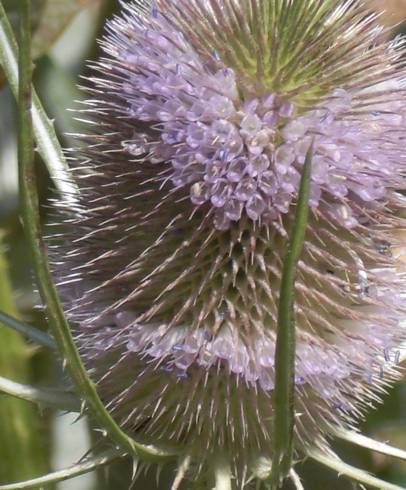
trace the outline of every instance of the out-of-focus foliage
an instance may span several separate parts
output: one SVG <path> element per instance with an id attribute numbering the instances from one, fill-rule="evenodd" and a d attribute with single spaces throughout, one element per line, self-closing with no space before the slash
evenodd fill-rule
<path id="1" fill-rule="evenodd" d="M 83 8 L 100 3 L 100 0 L 42 0 L 43 6 L 39 20 L 37 24 L 33 38 L 32 53 L 33 57 L 36 58 L 45 52 L 58 37 L 63 30 L 77 13 Z"/>
<path id="2" fill-rule="evenodd" d="M 29 478 L 47 471 L 49 467 L 47 463 L 48 450 L 44 447 L 43 424 L 35 407 L 15 398 L 4 396 L 0 398 L 0 432 L 2 443 L 0 447 L 0 482 Z M 19 334 L 5 327 L 0 324 L 0 372 L 2 376 L 8 377 L 20 382 L 32 382 L 33 374 L 31 370 L 31 363 L 34 352 L 23 340 Z M 8 266 L 3 251 L 2 238 L 0 235 L 0 309 L 14 316 L 18 315 L 14 302 L 9 276 Z"/>
<path id="3" fill-rule="evenodd" d="M 32 20 L 33 36 L 32 41 L 32 58 L 36 59 L 46 52 L 58 38 L 69 23 L 78 12 L 87 7 L 100 5 L 101 0 L 32 0 L 33 17 Z M 15 28 L 18 20 L 18 3 L 14 0 L 5 0 L 4 6 L 11 22 Z M 4 84 L 4 73 L 0 77 L 0 82 Z"/>

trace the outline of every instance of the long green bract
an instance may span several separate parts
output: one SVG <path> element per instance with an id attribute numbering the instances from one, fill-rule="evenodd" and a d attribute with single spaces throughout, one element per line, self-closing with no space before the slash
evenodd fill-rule
<path id="1" fill-rule="evenodd" d="M 274 406 L 273 429 L 274 451 L 272 461 L 272 473 L 271 478 L 273 488 L 278 488 L 282 480 L 287 477 L 292 465 L 293 447 L 295 368 L 295 351 L 296 347 L 294 314 L 295 284 L 296 268 L 304 243 L 309 211 L 310 180 L 313 149 L 312 144 L 307 153 L 303 168 L 298 200 L 294 218 L 290 233 L 290 237 L 284 261 L 280 289 L 278 313 L 277 335 L 275 357 L 275 389 L 273 398 Z"/>

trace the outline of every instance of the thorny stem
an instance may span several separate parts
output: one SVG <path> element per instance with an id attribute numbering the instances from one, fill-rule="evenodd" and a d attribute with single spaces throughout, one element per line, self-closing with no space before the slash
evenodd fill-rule
<path id="1" fill-rule="evenodd" d="M 173 456 L 173 454 L 155 447 L 140 444 L 125 434 L 115 422 L 105 408 L 98 395 L 94 384 L 88 377 L 73 340 L 69 325 L 64 315 L 63 309 L 55 286 L 53 282 L 47 257 L 46 248 L 41 235 L 39 216 L 39 206 L 34 167 L 33 150 L 33 126 L 31 113 L 32 103 L 32 94 L 31 83 L 32 73 L 30 51 L 30 0 L 22 0 L 20 6 L 21 17 L 20 26 L 22 36 L 19 54 L 19 102 L 18 119 L 19 123 L 18 140 L 19 174 L 22 214 L 26 237 L 32 253 L 37 282 L 41 296 L 46 308 L 51 328 L 59 348 L 64 357 L 64 363 L 69 370 L 76 385 L 78 391 L 92 411 L 99 424 L 105 429 L 107 433 L 119 446 L 124 448 L 130 455 L 151 460 L 156 460 Z"/>

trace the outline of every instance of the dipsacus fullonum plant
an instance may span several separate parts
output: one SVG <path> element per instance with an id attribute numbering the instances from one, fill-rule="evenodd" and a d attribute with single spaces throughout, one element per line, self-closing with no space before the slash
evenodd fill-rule
<path id="1" fill-rule="evenodd" d="M 146 442 L 176 447 L 191 458 L 190 478 L 204 480 L 219 454 L 229 462 L 236 484 L 243 487 L 262 462 L 273 457 L 272 425 L 277 312 L 283 257 L 297 199 L 301 172 L 309 148 L 313 143 L 309 223 L 296 281 L 295 455 L 297 459 L 316 449 L 330 453 L 327 437 L 339 429 L 352 427 L 398 376 L 399 347 L 405 336 L 400 323 L 404 312 L 405 281 L 398 259 L 403 224 L 406 114 L 404 52 L 403 41 L 386 42 L 377 19 L 359 1 L 275 0 L 159 0 L 153 3 L 138 1 L 124 5 L 122 14 L 109 22 L 102 44 L 105 56 L 95 63 L 85 117 L 90 123 L 77 153 L 74 175 L 80 190 L 76 207 L 60 205 L 68 215 L 65 246 L 54 251 L 55 271 L 81 354 L 105 404 L 122 428 Z"/>

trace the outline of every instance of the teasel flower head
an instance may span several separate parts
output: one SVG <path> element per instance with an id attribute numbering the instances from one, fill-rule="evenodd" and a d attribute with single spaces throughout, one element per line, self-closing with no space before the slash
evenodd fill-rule
<path id="1" fill-rule="evenodd" d="M 55 251 L 55 271 L 80 350 L 105 404 L 123 428 L 146 442 L 175 446 L 191 456 L 194 474 L 203 478 L 218 453 L 227 457 L 241 486 L 264 458 L 271 458 L 276 325 L 282 263 L 297 199 L 301 172 L 309 146 L 313 144 L 309 223 L 296 281 L 295 456 L 300 458 L 313 448 L 330 451 L 327 439 L 337 428 L 352 427 L 398 376 L 399 346 L 405 335 L 400 323 L 404 312 L 405 279 L 399 260 L 403 229 L 406 109 L 403 40 L 387 42 L 376 15 L 368 13 L 359 1 L 159 0 L 153 3 L 140 1 L 124 4 L 122 14 L 109 22 L 102 46 L 105 56 L 96 62 L 87 89 L 91 93 L 83 116 L 90 124 L 76 153 L 74 176 L 81 190 L 76 207 L 60 205 L 67 216 L 64 246 Z"/>

